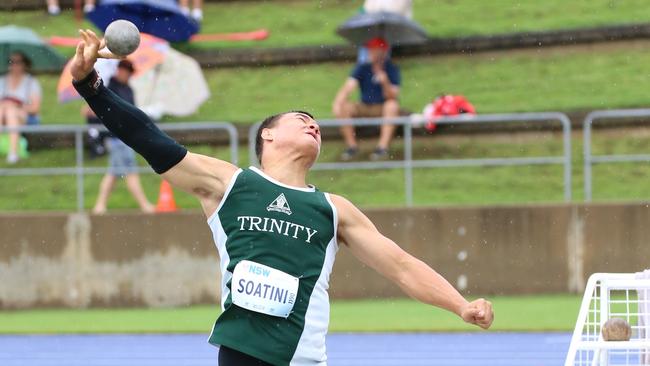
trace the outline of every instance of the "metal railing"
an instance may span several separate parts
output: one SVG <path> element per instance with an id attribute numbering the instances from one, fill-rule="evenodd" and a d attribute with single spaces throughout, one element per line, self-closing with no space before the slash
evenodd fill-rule
<path id="1" fill-rule="evenodd" d="M 477 167 L 498 166 L 543 165 L 563 165 L 564 195 L 565 201 L 571 201 L 571 126 L 569 118 L 563 113 L 547 112 L 549 113 L 522 113 L 451 117 L 437 120 L 435 124 L 476 124 L 514 122 L 530 122 L 546 124 L 556 122 L 561 123 L 563 134 L 563 155 L 557 156 L 462 159 L 439 159 L 413 160 L 412 133 L 413 124 L 426 122 L 422 117 L 402 117 L 386 120 L 379 118 L 369 118 L 334 120 L 323 120 L 317 121 L 321 127 L 337 127 L 345 125 L 364 126 L 378 126 L 388 122 L 403 126 L 404 154 L 404 159 L 397 161 L 316 163 L 312 170 L 389 169 L 404 169 L 405 195 L 407 207 L 413 205 L 413 168 Z M 255 150 L 256 135 L 261 123 L 257 123 L 249 129 L 249 158 L 251 165 L 258 165 Z"/>
<path id="2" fill-rule="evenodd" d="M 607 110 L 593 111 L 586 116 L 583 123 L 583 137 L 584 141 L 583 145 L 584 165 L 584 182 L 585 202 L 590 202 L 592 198 L 592 191 L 593 187 L 592 176 L 592 165 L 600 163 L 642 162 L 650 162 L 650 154 L 633 154 L 619 155 L 615 154 L 609 155 L 592 155 L 592 146 L 591 142 L 592 134 L 592 126 L 595 121 L 599 119 L 606 119 L 615 122 L 620 122 L 624 119 L 643 117 L 650 117 L 650 109 L 627 109 L 625 110 Z"/>
<path id="3" fill-rule="evenodd" d="M 16 128 L 0 127 L 0 133 L 15 131 L 33 134 L 63 134 L 67 133 L 74 134 L 75 158 L 75 166 L 71 167 L 29 168 L 0 168 L 0 176 L 53 176 L 72 175 L 76 176 L 77 211 L 82 211 L 84 207 L 84 176 L 92 174 L 104 174 L 109 170 L 105 167 L 99 168 L 84 166 L 84 136 L 90 128 L 96 128 L 102 131 L 106 131 L 103 126 L 75 125 L 47 125 L 43 126 L 23 126 Z M 238 134 L 234 125 L 226 122 L 193 122 L 189 123 L 166 123 L 157 125 L 162 131 L 188 131 L 211 130 L 224 130 L 228 133 L 231 162 L 236 165 L 238 161 Z M 154 173 L 150 167 L 139 167 L 138 171 L 142 173 Z"/>

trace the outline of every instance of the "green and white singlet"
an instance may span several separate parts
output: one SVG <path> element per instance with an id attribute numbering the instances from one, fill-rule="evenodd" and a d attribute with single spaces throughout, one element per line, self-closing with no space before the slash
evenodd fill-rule
<path id="1" fill-rule="evenodd" d="M 235 173 L 216 212 L 208 220 L 220 257 L 222 280 L 222 313 L 215 323 L 209 340 L 210 344 L 226 346 L 275 365 L 326 365 L 325 339 L 329 321 L 329 278 L 338 248 L 336 238 L 337 214 L 329 195 L 314 188 L 301 188 L 288 186 L 271 178 L 258 169 L 252 167 Z"/>

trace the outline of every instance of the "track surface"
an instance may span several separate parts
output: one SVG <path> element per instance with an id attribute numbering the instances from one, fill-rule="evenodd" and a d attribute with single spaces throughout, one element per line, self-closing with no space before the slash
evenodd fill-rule
<path id="1" fill-rule="evenodd" d="M 570 342 L 570 335 L 565 333 L 480 333 L 331 334 L 328 338 L 328 366 L 401 366 L 438 365 L 453 366 L 457 365 L 530 366 L 562 365 Z M 55 335 L 51 336 L 0 336 L 0 365 L 7 366 L 170 366 L 216 366 L 218 349 L 206 343 L 207 335 Z"/>

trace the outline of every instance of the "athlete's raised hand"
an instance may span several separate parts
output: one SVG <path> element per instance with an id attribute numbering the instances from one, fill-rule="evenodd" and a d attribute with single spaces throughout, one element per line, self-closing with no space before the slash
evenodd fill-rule
<path id="1" fill-rule="evenodd" d="M 465 322 L 477 325 L 484 329 L 488 329 L 491 325 L 494 319 L 494 315 L 491 302 L 481 298 L 476 300 L 469 303 L 463 308 L 461 312 L 461 316 Z"/>
<path id="2" fill-rule="evenodd" d="M 81 80 L 89 74 L 93 69 L 95 63 L 98 58 L 121 58 L 113 54 L 105 48 L 105 41 L 101 39 L 91 30 L 79 30 L 82 39 L 77 46 L 75 55 L 73 58 L 71 66 L 71 73 L 74 80 Z"/>

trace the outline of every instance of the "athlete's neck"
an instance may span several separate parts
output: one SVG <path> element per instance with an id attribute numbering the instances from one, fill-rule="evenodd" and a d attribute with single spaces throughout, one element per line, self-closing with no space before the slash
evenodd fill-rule
<path id="1" fill-rule="evenodd" d="M 284 160 L 269 161 L 265 161 L 261 168 L 264 173 L 274 179 L 284 184 L 291 186 L 304 188 L 308 186 L 306 182 L 306 178 L 309 168 L 299 161 L 292 161 L 288 159 Z"/>

